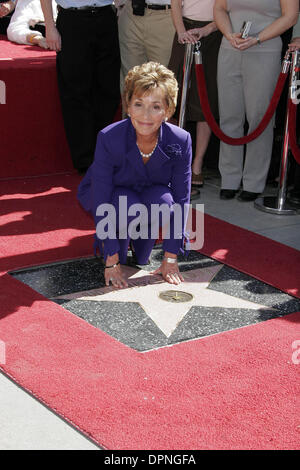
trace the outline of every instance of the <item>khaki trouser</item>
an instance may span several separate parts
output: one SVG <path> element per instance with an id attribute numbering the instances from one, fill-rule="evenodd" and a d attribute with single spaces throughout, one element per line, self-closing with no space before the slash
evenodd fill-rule
<path id="1" fill-rule="evenodd" d="M 119 15 L 119 36 L 121 59 L 121 92 L 123 88 L 124 79 L 131 68 L 149 61 L 155 61 L 167 66 L 169 62 L 175 30 L 172 20 L 170 9 L 162 10 L 151 10 L 146 8 L 144 16 L 133 15 L 132 10 L 131 1 L 128 0 Z"/>

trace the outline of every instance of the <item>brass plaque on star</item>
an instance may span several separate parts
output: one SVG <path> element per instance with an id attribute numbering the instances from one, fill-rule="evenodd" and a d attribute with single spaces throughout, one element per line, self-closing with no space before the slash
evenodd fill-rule
<path id="1" fill-rule="evenodd" d="M 175 303 L 184 302 L 188 302 L 192 300 L 193 299 L 193 295 L 189 293 L 181 291 L 169 290 L 165 291 L 164 291 L 159 294 L 159 298 L 166 301 Z"/>

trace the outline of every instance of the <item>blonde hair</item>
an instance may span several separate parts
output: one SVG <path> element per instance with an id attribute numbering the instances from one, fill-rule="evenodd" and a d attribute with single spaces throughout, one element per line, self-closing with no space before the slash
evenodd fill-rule
<path id="1" fill-rule="evenodd" d="M 178 91 L 178 84 L 173 72 L 161 64 L 154 62 L 148 62 L 141 65 L 133 67 L 128 73 L 125 79 L 125 83 L 123 95 L 123 99 L 126 107 L 128 107 L 134 93 L 139 96 L 149 93 L 154 89 L 159 87 L 163 90 L 168 110 L 171 117 L 174 113 L 176 108 Z"/>

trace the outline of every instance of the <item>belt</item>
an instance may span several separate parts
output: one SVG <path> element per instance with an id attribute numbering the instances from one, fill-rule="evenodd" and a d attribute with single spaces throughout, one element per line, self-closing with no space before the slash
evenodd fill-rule
<path id="1" fill-rule="evenodd" d="M 89 13 L 97 13 L 107 8 L 111 8 L 112 6 L 113 5 L 99 6 L 90 6 L 74 7 L 64 8 L 59 5 L 58 5 L 57 9 L 59 10 L 57 11 L 64 11 L 68 12 L 70 11 L 79 12 L 81 11 Z"/>
<path id="2" fill-rule="evenodd" d="M 154 10 L 164 10 L 171 9 L 171 5 L 167 5 L 151 4 L 147 4 L 146 2 L 145 6 L 146 8 Z"/>

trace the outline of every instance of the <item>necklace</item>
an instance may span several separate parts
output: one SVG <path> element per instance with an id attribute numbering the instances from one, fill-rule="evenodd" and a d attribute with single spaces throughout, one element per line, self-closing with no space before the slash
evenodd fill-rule
<path id="1" fill-rule="evenodd" d="M 137 145 L 140 153 L 143 158 L 150 158 L 154 152 L 157 146 L 158 142 L 158 137 L 157 139 L 154 147 L 150 153 L 145 153 L 141 151 L 138 145 L 137 143 Z"/>

